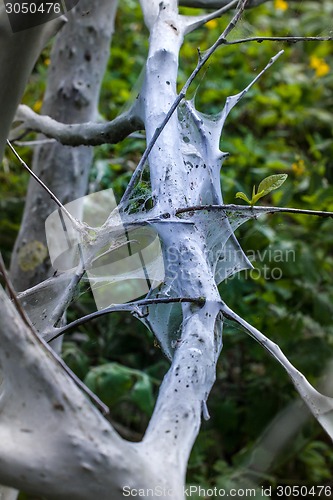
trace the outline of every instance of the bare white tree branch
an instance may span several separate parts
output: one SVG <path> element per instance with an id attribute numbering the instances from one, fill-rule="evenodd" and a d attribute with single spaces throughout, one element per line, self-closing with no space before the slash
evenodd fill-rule
<path id="1" fill-rule="evenodd" d="M 199 16 L 182 16 L 182 20 L 185 27 L 185 33 L 189 33 L 194 30 L 211 20 L 220 17 L 238 4 L 240 0 L 232 0 L 224 6 L 212 13 Z"/>
<path id="2" fill-rule="evenodd" d="M 314 416 L 333 440 L 333 398 L 324 395 L 317 391 L 297 369 L 292 364 L 281 350 L 279 346 L 273 342 L 233 311 L 222 301 L 221 312 L 227 318 L 233 320 L 244 328 L 248 334 L 252 337 L 274 357 L 284 368 L 290 377 L 296 389 Z"/>
<path id="3" fill-rule="evenodd" d="M 89 146 L 94 146 L 104 144 L 113 144 L 121 141 L 132 133 L 143 128 L 143 124 L 140 118 L 131 110 L 119 116 L 112 121 L 105 123 L 91 122 L 72 124 L 61 123 L 46 115 L 39 115 L 26 105 L 19 105 L 14 121 L 22 123 L 10 132 L 12 141 L 21 134 L 23 130 L 31 130 L 42 133 L 47 136 L 56 140 L 65 145 L 76 146 L 84 145 Z"/>

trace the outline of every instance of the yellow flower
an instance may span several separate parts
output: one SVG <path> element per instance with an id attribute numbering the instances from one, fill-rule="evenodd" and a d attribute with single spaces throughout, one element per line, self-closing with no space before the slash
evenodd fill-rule
<path id="1" fill-rule="evenodd" d="M 274 5 L 275 9 L 283 11 L 287 10 L 289 6 L 287 1 L 285 0 L 274 0 Z"/>
<path id="2" fill-rule="evenodd" d="M 211 20 L 206 23 L 206 27 L 210 30 L 211 30 L 215 29 L 218 25 L 218 23 L 216 19 L 213 19 Z"/>
<path id="3" fill-rule="evenodd" d="M 42 100 L 38 100 L 34 103 L 33 108 L 33 109 L 35 112 L 39 112 L 41 109 L 43 102 Z"/>
<path id="4" fill-rule="evenodd" d="M 130 95 L 130 91 L 128 89 L 122 88 L 119 92 L 119 96 L 125 101 L 129 99 L 131 94 Z"/>
<path id="5" fill-rule="evenodd" d="M 320 58 L 314 55 L 310 56 L 310 67 L 315 70 L 315 73 L 318 78 L 322 77 L 329 73 L 330 69 L 329 65 L 326 62 L 323 58 Z"/>
<path id="6" fill-rule="evenodd" d="M 44 65 L 47 66 L 49 66 L 50 62 L 50 58 L 46 58 L 44 61 Z"/>
<path id="7" fill-rule="evenodd" d="M 293 172 L 296 176 L 301 176 L 305 171 L 305 165 L 304 160 L 300 159 L 293 163 L 291 167 Z"/>

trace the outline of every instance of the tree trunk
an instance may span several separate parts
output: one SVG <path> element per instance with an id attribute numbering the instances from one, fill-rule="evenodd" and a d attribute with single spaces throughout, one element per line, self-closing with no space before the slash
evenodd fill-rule
<path id="1" fill-rule="evenodd" d="M 65 123 L 76 123 L 94 121 L 98 116 L 98 103 L 101 83 L 107 64 L 117 5 L 117 0 L 104 0 L 92 6 L 90 0 L 80 0 L 77 6 L 68 13 L 68 22 L 56 40 L 52 52 L 47 84 L 42 113 Z M 45 220 L 57 207 L 48 194 L 31 178 L 29 184 L 21 228 L 13 251 L 11 266 L 11 276 L 16 291 L 22 291 L 43 281 L 53 272 L 47 253 L 45 231 Z M 39 146 L 36 150 L 33 159 L 33 170 L 60 200 L 64 204 L 85 195 L 92 161 L 93 151 L 91 147 L 81 146 L 74 148 L 56 143 Z"/>
<path id="2" fill-rule="evenodd" d="M 1 69 L 0 80 L 0 107 L 1 111 L 0 132 L 0 159 L 2 159 L 3 152 L 10 127 L 27 82 L 36 60 L 44 46 L 48 41 L 60 28 L 64 22 L 64 18 L 62 17 L 33 28 L 21 32 L 13 33 L 5 9 L 5 5 L 3 1 L 0 6 L 0 65 Z M 49 17 L 45 15 L 45 22 Z"/>

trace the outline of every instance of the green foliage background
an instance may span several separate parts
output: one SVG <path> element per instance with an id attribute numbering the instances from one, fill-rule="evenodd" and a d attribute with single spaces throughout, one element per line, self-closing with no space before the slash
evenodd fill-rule
<path id="1" fill-rule="evenodd" d="M 222 47 L 215 55 L 192 89 L 199 109 L 207 113 L 215 113 L 222 109 L 226 97 L 241 91 L 282 47 L 286 52 L 252 89 L 246 98 L 233 110 L 223 133 L 221 149 L 232 153 L 222 169 L 221 177 L 225 202 L 234 203 L 237 190 L 251 195 L 252 187 L 268 175 L 286 172 L 288 179 L 281 189 L 265 197 L 263 204 L 333 211 L 333 42 L 288 44 L 265 42 Z M 332 220 L 296 215 L 273 215 L 249 222 L 236 233 L 244 250 L 253 257 L 254 272 L 241 274 L 221 285 L 221 296 L 236 311 L 277 343 L 294 364 L 315 384 L 323 375 L 333 355 L 333 239 Z M 224 334 L 224 347 L 218 369 L 217 380 L 208 403 L 212 419 L 204 423 L 190 460 L 188 479 L 190 483 L 224 487 L 236 478 L 260 435 L 277 413 L 296 398 L 295 390 L 280 366 L 243 332 L 227 323 Z M 74 371 L 110 405 L 113 422 L 126 437 L 140 440 L 149 419 L 160 382 L 169 365 L 150 334 L 128 314 L 116 314 L 88 325 L 68 335 L 64 344 L 64 358 Z M 128 0 L 120 4 L 109 65 L 104 80 L 99 111 L 105 119 L 112 119 L 135 97 L 139 89 L 137 85 L 147 52 L 147 33 L 136 1 Z M 288 443 L 288 449 L 260 479 L 265 484 L 332 484 L 333 456 L 332 444 L 311 417 L 292 442 Z M 277 9 L 278 3 L 269 2 L 248 12 L 231 38 L 265 35 L 327 36 L 332 33 L 333 5 L 331 0 L 313 1 L 291 2 L 286 10 Z M 119 145 L 96 147 L 90 185 L 97 190 L 109 187 L 120 197 L 144 149 L 144 140 L 132 137 Z M 8 154 L 0 170 L 0 235 L 7 262 L 19 227 L 28 178 Z M 227 23 L 224 17 L 191 34 L 182 47 L 179 86 L 183 83 L 196 64 L 198 46 L 202 52 L 211 45 Z M 38 111 L 42 100 L 49 57 L 48 47 L 38 61 L 24 97 L 24 102 Z M 83 291 L 69 313 L 71 319 L 90 311 L 94 306 L 90 294 Z M 21 152 L 27 162 L 31 162 L 31 149 L 21 148 Z"/>

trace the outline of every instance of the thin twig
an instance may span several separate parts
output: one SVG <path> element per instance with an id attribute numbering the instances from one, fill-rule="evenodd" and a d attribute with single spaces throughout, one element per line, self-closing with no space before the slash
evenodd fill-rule
<path id="1" fill-rule="evenodd" d="M 263 213 L 271 214 L 278 213 L 285 213 L 300 214 L 316 216 L 331 218 L 333 218 L 333 212 L 302 209 L 286 207 L 254 206 L 252 207 L 243 205 L 231 204 L 224 205 L 200 205 L 178 209 L 175 215 L 179 215 L 183 213 L 207 210 L 235 211 L 236 212 L 242 211 L 247 212 L 253 212 L 253 215 Z"/>
<path id="2" fill-rule="evenodd" d="M 333 37 L 330 36 L 326 37 L 288 37 L 270 36 L 272 37 L 266 36 L 268 37 L 252 37 L 241 39 L 230 41 L 225 40 L 221 39 L 221 45 L 233 45 L 242 43 L 253 42 L 261 43 L 265 41 L 281 42 L 288 43 L 308 42 L 329 41 L 333 41 Z"/>
<path id="3" fill-rule="evenodd" d="M 141 300 L 124 304 L 114 305 L 108 307 L 94 312 L 80 318 L 60 328 L 55 329 L 49 333 L 45 332 L 44 336 L 47 342 L 51 342 L 71 329 L 99 317 L 115 312 L 124 311 L 131 312 L 135 312 L 140 316 L 139 309 L 141 307 L 145 307 L 156 304 L 179 303 L 194 303 L 201 306 L 205 304 L 205 299 L 201 297 L 196 298 L 188 297 L 180 297 L 172 298 L 158 298 Z"/>
<path id="4" fill-rule="evenodd" d="M 178 107 L 181 101 L 185 98 L 187 91 L 195 78 L 205 64 L 215 51 L 222 43 L 221 43 L 236 26 L 244 10 L 248 0 L 241 0 L 239 8 L 223 32 L 213 45 L 202 55 L 200 55 L 197 65 L 174 101 L 160 126 L 155 131 L 141 158 L 120 202 L 120 206 L 122 206 L 128 202 L 131 193 L 144 168 L 146 162 L 151 151 L 160 135 L 175 111 Z"/>
<path id="5" fill-rule="evenodd" d="M 223 6 L 228 5 L 228 0 L 179 0 L 179 6 L 185 6 L 194 8 L 215 9 L 219 9 Z M 246 8 L 251 8 L 256 7 L 269 0 L 249 0 L 248 5 L 247 3 Z M 300 1 L 298 0 L 292 0 L 295 1 Z"/>
<path id="6" fill-rule="evenodd" d="M 8 139 L 7 140 L 7 144 L 15 156 L 21 164 L 44 190 L 49 194 L 51 198 L 59 207 L 66 215 L 69 219 L 74 225 L 76 227 L 80 226 L 79 225 L 78 221 L 72 216 L 56 196 L 46 185 L 29 167 L 26 163 L 17 152 Z"/>

